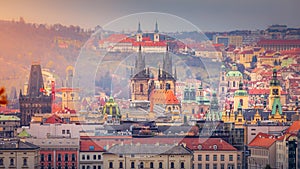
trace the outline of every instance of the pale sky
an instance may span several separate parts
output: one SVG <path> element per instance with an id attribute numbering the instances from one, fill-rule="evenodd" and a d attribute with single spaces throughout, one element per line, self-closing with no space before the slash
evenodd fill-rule
<path id="1" fill-rule="evenodd" d="M 268 25 L 277 24 L 286 24 L 290 27 L 300 27 L 300 0 L 1 0 L 0 5 L 0 19 L 9 20 L 13 19 L 17 20 L 22 16 L 26 22 L 45 23 L 49 24 L 60 23 L 64 25 L 78 25 L 84 28 L 93 28 L 97 25 L 102 26 L 118 18 L 135 13 L 148 12 L 158 12 L 171 14 L 187 20 L 203 31 L 222 31 L 248 29 L 252 30 L 259 29 L 265 29 Z M 136 29 L 137 20 L 143 20 L 143 18 L 138 17 L 127 22 L 132 22 L 122 29 Z M 178 25 L 172 25 L 163 24 L 168 20 L 163 20 L 154 17 L 150 22 L 156 22 L 153 20 L 158 20 L 162 29 L 170 27 L 177 27 Z M 144 29 L 153 29 L 154 23 L 149 24 L 148 28 L 144 22 Z"/>

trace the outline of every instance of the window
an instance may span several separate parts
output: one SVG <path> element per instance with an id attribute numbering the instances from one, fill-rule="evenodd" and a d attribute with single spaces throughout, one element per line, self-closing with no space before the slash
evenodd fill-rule
<path id="1" fill-rule="evenodd" d="M 233 81 L 233 87 L 236 87 L 236 83 L 237 82 Z"/>
<path id="2" fill-rule="evenodd" d="M 58 163 L 58 169 L 62 169 L 61 163 Z"/>
<path id="3" fill-rule="evenodd" d="M 101 158 L 101 155 L 98 155 L 98 160 L 102 159 Z"/>
<path id="4" fill-rule="evenodd" d="M 64 159 L 64 161 L 68 161 L 68 154 L 65 154 Z"/>
<path id="5" fill-rule="evenodd" d="M 240 99 L 240 103 L 242 107 L 243 105 L 243 99 Z"/>
<path id="6" fill-rule="evenodd" d="M 213 164 L 213 169 L 217 169 L 217 164 Z"/>
<path id="7" fill-rule="evenodd" d="M 213 161 L 217 161 L 217 155 L 213 155 Z"/>
<path id="8" fill-rule="evenodd" d="M 140 168 L 144 168 L 144 163 L 142 162 L 140 162 Z"/>
<path id="9" fill-rule="evenodd" d="M 67 130 L 67 134 L 70 134 L 70 130 Z"/>
<path id="10" fill-rule="evenodd" d="M 202 155 L 198 155 L 198 161 L 202 161 Z"/>
<path id="11" fill-rule="evenodd" d="M 153 162 L 150 162 L 150 168 L 154 168 L 154 166 Z"/>
<path id="12" fill-rule="evenodd" d="M 83 164 L 82 169 L 85 169 L 85 166 Z"/>
<path id="13" fill-rule="evenodd" d="M 229 161 L 233 161 L 233 155 L 229 155 Z"/>
<path id="14" fill-rule="evenodd" d="M 131 169 L 133 169 L 135 166 L 134 162 L 131 162 Z"/>
<path id="15" fill-rule="evenodd" d="M 239 154 L 237 157 L 237 161 L 238 159 L 240 162 L 241 158 Z"/>
<path id="16" fill-rule="evenodd" d="M 96 160 L 97 159 L 97 155 L 93 155 L 93 159 Z"/>
<path id="17" fill-rule="evenodd" d="M 41 158 L 40 156 L 42 163 L 44 160 L 44 154 L 41 154 Z"/>
<path id="18" fill-rule="evenodd" d="M 93 169 L 97 169 L 97 167 L 95 166 L 93 166 Z"/>
<path id="19" fill-rule="evenodd" d="M 48 154 L 48 161 L 52 161 L 52 155 L 50 154 Z"/>
<path id="20" fill-rule="evenodd" d="M 221 161 L 224 161 L 225 160 L 225 156 L 223 155 L 221 155 Z"/>
<path id="21" fill-rule="evenodd" d="M 119 168 L 123 168 L 123 162 L 119 162 Z"/>
<path id="22" fill-rule="evenodd" d="M 82 160 L 85 160 L 85 155 L 82 155 Z"/>
<path id="23" fill-rule="evenodd" d="M 181 162 L 180 167 L 183 169 L 184 167 L 184 162 Z"/>
<path id="24" fill-rule="evenodd" d="M 140 84 L 140 92 L 143 92 L 143 84 Z"/>
<path id="25" fill-rule="evenodd" d="M 170 167 L 173 168 L 174 168 L 174 162 L 171 162 L 171 163 Z"/>
<path id="26" fill-rule="evenodd" d="M 221 169 L 225 169 L 225 164 L 222 163 L 220 166 L 221 166 Z"/>
<path id="27" fill-rule="evenodd" d="M 206 161 L 209 161 L 209 155 L 206 155 Z"/>
<path id="28" fill-rule="evenodd" d="M 205 167 L 207 169 L 209 169 L 210 165 L 209 167 L 209 164 L 206 164 Z"/>
<path id="29" fill-rule="evenodd" d="M 202 164 L 200 163 L 198 163 L 198 169 L 202 169 Z"/>
<path id="30" fill-rule="evenodd" d="M 109 162 L 109 168 L 113 168 L 113 162 Z"/>
<path id="31" fill-rule="evenodd" d="M 162 162 L 159 162 L 159 168 L 163 168 L 163 166 Z"/>
<path id="32" fill-rule="evenodd" d="M 72 154 L 72 161 L 76 161 L 76 155 L 74 154 Z"/>
<path id="33" fill-rule="evenodd" d="M 89 150 L 94 150 L 94 146 L 89 146 Z"/>
<path id="34" fill-rule="evenodd" d="M 61 154 L 58 154 L 58 161 L 61 161 Z"/>
<path id="35" fill-rule="evenodd" d="M 27 166 L 27 158 L 23 158 L 23 166 Z"/>
<path id="36" fill-rule="evenodd" d="M 0 158 L 0 166 L 3 166 L 3 158 Z"/>
<path id="37" fill-rule="evenodd" d="M 10 166 L 14 166 L 14 158 L 10 158 Z"/>
<path id="38" fill-rule="evenodd" d="M 62 130 L 62 134 L 65 134 L 65 130 Z"/>
<path id="39" fill-rule="evenodd" d="M 101 169 L 101 167 L 102 166 L 98 165 L 98 169 Z"/>
<path id="40" fill-rule="evenodd" d="M 88 154 L 87 156 L 87 160 L 90 160 L 90 156 Z"/>
<path id="41" fill-rule="evenodd" d="M 65 167 L 63 168 L 68 169 L 68 163 L 65 163 Z"/>

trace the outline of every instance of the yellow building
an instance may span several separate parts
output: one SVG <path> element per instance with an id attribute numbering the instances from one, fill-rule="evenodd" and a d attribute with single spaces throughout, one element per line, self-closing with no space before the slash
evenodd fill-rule
<path id="1" fill-rule="evenodd" d="M 235 91 L 234 96 L 234 111 L 237 111 L 238 109 L 239 104 L 242 108 L 243 109 L 248 109 L 248 106 L 249 96 L 246 90 L 243 89 L 243 83 L 241 80 L 239 83 L 239 89 Z"/>
<path id="2" fill-rule="evenodd" d="M 170 145 L 148 144 L 141 144 L 120 144 L 112 146 L 107 152 L 103 153 L 103 168 L 108 169 L 114 169 L 119 168 L 117 169 L 130 168 L 130 169 L 137 168 L 143 168 L 154 169 L 165 168 L 184 169 L 188 169 L 192 168 L 192 152 L 186 148 L 182 146 L 178 145 Z"/>

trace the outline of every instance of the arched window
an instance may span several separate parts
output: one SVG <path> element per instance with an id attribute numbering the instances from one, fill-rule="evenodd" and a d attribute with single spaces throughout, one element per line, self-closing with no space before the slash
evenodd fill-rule
<path id="1" fill-rule="evenodd" d="M 150 168 L 154 168 L 154 166 L 153 162 L 150 162 Z"/>
<path id="2" fill-rule="evenodd" d="M 142 162 L 140 162 L 140 168 L 144 168 L 144 163 Z"/>
<path id="3" fill-rule="evenodd" d="M 131 168 L 134 168 L 135 167 L 135 163 L 133 162 L 131 162 Z"/>
<path id="4" fill-rule="evenodd" d="M 163 166 L 162 162 L 159 162 L 159 168 L 163 168 Z"/>
<path id="5" fill-rule="evenodd" d="M 113 162 L 109 162 L 109 168 L 113 168 Z"/>
<path id="6" fill-rule="evenodd" d="M 237 82 L 233 81 L 233 87 L 236 87 L 236 83 Z"/>
<path id="7" fill-rule="evenodd" d="M 228 81 L 228 87 L 230 87 L 230 81 Z"/>
<path id="8" fill-rule="evenodd" d="M 123 168 L 123 162 L 120 162 L 119 164 L 119 168 Z"/>
<path id="9" fill-rule="evenodd" d="M 180 166 L 182 167 L 180 168 L 184 168 L 184 162 L 181 162 Z"/>
<path id="10" fill-rule="evenodd" d="M 173 169 L 174 167 L 174 162 L 171 162 L 170 168 L 171 167 Z"/>
<path id="11" fill-rule="evenodd" d="M 242 107 L 243 105 L 243 99 L 240 99 L 240 103 Z"/>

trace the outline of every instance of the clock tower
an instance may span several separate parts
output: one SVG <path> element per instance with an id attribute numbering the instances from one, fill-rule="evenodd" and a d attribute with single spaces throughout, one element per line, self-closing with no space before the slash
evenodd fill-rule
<path id="1" fill-rule="evenodd" d="M 275 99 L 279 99 L 280 101 L 280 97 L 281 89 L 280 82 L 277 78 L 277 70 L 275 69 L 274 68 L 272 78 L 270 82 L 270 87 L 269 102 L 269 109 L 272 110 L 272 107 Z"/>

